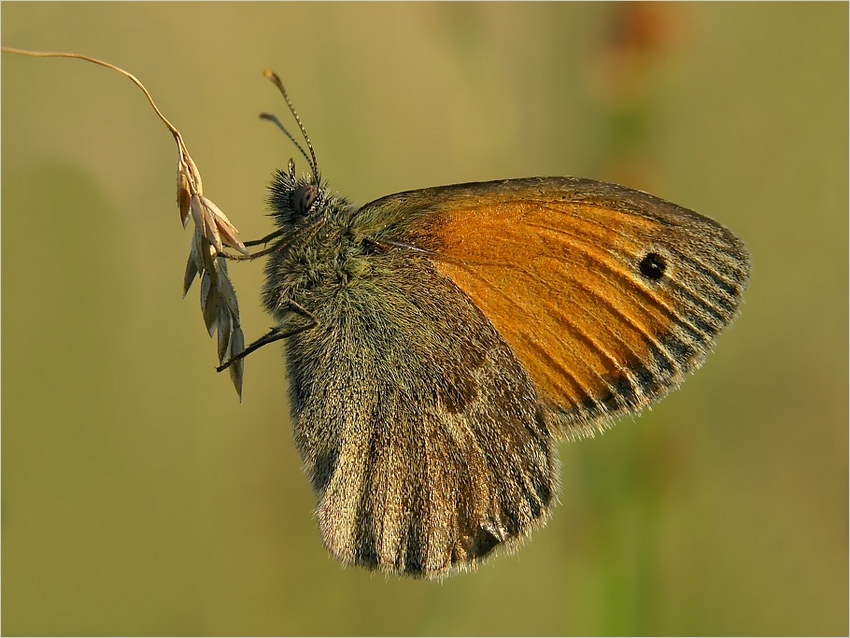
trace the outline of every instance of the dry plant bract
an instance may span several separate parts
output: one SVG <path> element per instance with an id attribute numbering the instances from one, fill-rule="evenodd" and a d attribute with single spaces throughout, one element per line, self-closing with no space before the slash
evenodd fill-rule
<path id="1" fill-rule="evenodd" d="M 53 57 L 79 59 L 105 67 L 124 75 L 143 91 L 155 113 L 173 135 L 178 148 L 177 183 L 177 203 L 181 221 L 185 229 L 191 219 L 195 225 L 183 285 L 184 297 L 196 278 L 200 278 L 201 306 L 204 322 L 211 337 L 218 330 L 217 349 L 220 364 L 233 360 L 229 368 L 232 381 L 241 399 L 244 371 L 244 358 L 237 358 L 245 349 L 236 294 L 228 273 L 224 246 L 228 246 L 246 255 L 248 251 L 236 228 L 216 205 L 204 195 L 201 175 L 189 153 L 180 133 L 160 111 L 146 87 L 132 74 L 112 64 L 81 54 L 62 52 L 42 52 L 3 47 L 2 52 L 34 57 Z"/>

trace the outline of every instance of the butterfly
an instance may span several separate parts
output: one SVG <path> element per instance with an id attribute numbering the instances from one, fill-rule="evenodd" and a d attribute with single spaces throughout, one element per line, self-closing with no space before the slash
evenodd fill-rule
<path id="1" fill-rule="evenodd" d="M 587 178 L 549 177 L 470 183 L 396 193 L 358 207 L 332 191 L 320 178 L 315 152 L 281 84 L 276 80 L 306 139 L 311 172 L 298 177 L 293 161 L 273 179 L 270 202 L 277 231 L 269 237 L 263 303 L 277 325 L 242 354 L 284 338 L 295 441 L 318 501 L 316 513 L 323 543 L 341 563 L 416 577 L 437 578 L 477 565 L 499 547 L 513 548 L 548 519 L 558 491 L 558 441 L 589 436 L 661 399 L 701 364 L 720 332 L 734 320 L 751 272 L 747 249 L 729 230 L 708 218 L 647 193 Z"/>

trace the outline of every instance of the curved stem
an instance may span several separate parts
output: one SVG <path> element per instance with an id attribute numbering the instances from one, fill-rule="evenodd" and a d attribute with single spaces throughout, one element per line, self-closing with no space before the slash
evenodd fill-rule
<path id="1" fill-rule="evenodd" d="M 111 69 L 123 75 L 129 79 L 139 88 L 143 91 L 154 111 L 175 137 L 181 147 L 184 148 L 179 132 L 168 120 L 159 109 L 155 103 L 151 95 L 141 81 L 137 79 L 134 75 L 116 66 L 104 61 L 91 57 L 80 54 L 64 52 L 44 52 L 21 49 L 4 46 L 0 48 L 4 52 L 33 57 L 54 57 L 80 59 Z"/>

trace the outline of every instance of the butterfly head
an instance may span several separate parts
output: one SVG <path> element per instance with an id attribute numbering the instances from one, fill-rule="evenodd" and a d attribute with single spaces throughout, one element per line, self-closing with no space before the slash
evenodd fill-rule
<path id="1" fill-rule="evenodd" d="M 318 175 L 306 174 L 300 176 L 296 174 L 294 161 L 290 158 L 288 170 L 277 172 L 271 185 L 269 201 L 277 225 L 284 230 L 290 230 L 300 225 L 303 221 L 320 215 L 323 205 L 327 200 L 327 187 L 319 181 Z"/>

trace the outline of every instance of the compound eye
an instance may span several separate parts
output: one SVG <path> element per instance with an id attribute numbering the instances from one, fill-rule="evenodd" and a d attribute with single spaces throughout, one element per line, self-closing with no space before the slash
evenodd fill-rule
<path id="1" fill-rule="evenodd" d="M 318 188 L 314 185 L 305 185 L 296 189 L 293 194 L 293 205 L 297 214 L 302 215 L 306 214 L 312 204 L 314 203 L 318 196 Z"/>

